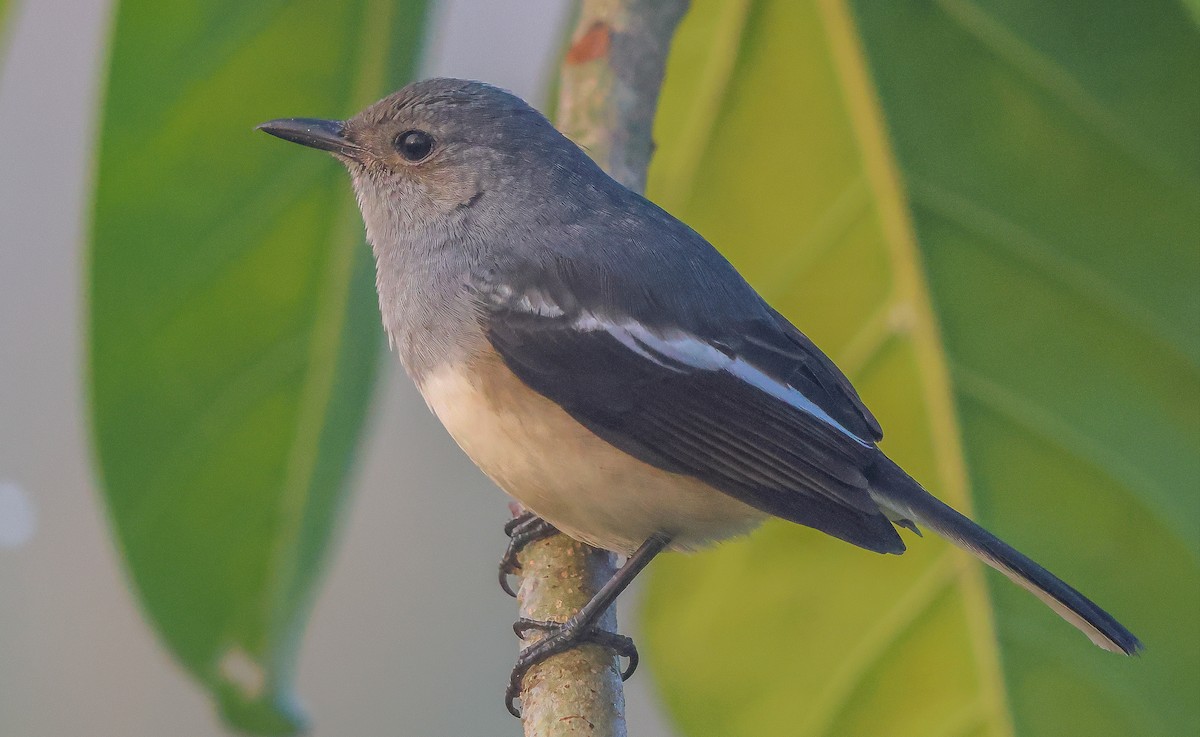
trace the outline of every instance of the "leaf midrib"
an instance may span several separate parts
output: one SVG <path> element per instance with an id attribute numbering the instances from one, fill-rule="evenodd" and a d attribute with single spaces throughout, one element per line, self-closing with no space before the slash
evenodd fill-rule
<path id="1" fill-rule="evenodd" d="M 956 580 L 961 570 L 959 559 L 947 550 L 928 565 L 923 572 L 901 596 L 895 599 L 890 607 L 874 619 L 872 627 L 864 632 L 855 643 L 855 647 L 840 660 L 838 669 L 831 673 L 807 711 L 807 720 L 798 730 L 797 737 L 832 737 L 837 720 L 851 704 L 854 693 L 865 677 L 898 643 L 902 635 L 920 621 L 921 617 Z"/>
<path id="2" fill-rule="evenodd" d="M 971 507 L 967 474 L 950 377 L 927 286 L 899 172 L 893 159 L 880 105 L 876 97 L 850 9 L 843 0 L 820 0 L 818 4 L 830 43 L 830 51 L 868 179 L 875 197 L 894 278 L 892 301 L 911 311 L 911 321 L 896 328 L 907 328 L 922 381 L 920 389 L 929 412 L 930 429 L 940 489 L 949 500 L 969 515 Z M 967 562 L 960 578 L 970 639 L 987 714 L 998 733 L 1011 737 L 1015 734 L 998 653 L 994 617 L 982 570 L 977 563 Z"/>

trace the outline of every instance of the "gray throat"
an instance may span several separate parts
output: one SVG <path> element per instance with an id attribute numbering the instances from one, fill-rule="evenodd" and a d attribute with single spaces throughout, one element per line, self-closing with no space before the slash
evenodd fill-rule
<path id="1" fill-rule="evenodd" d="M 425 377 L 442 365 L 467 361 L 487 349 L 487 342 L 474 313 L 474 306 L 465 286 L 478 258 L 479 241 L 471 237 L 464 218 L 434 218 L 418 223 L 410 214 L 402 212 L 393 202 L 376 201 L 356 186 L 376 264 L 376 283 L 383 326 L 407 373 L 420 386 Z"/>

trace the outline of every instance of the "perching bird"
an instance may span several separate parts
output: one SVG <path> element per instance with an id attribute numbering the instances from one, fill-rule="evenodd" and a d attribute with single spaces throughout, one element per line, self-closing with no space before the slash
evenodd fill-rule
<path id="1" fill-rule="evenodd" d="M 349 170 L 374 255 L 383 325 L 407 372 L 456 442 L 493 481 L 541 518 L 571 537 L 630 557 L 589 606 L 565 625 L 529 623 L 551 633 L 522 653 L 510 685 L 509 706 L 529 666 L 587 639 L 635 656 L 627 640 L 595 629 L 594 621 L 654 555 L 668 547 L 689 550 L 747 532 L 771 515 L 809 526 L 871 551 L 899 554 L 906 548 L 895 526 L 930 528 L 1028 589 L 1103 649 L 1132 655 L 1141 645 L 1132 633 L 1075 589 L 925 491 L 877 447 L 882 429 L 844 375 L 806 336 L 766 303 L 716 250 L 690 227 L 615 181 L 532 107 L 505 91 L 477 82 L 437 79 L 411 84 L 346 121 L 279 119 L 259 127 L 274 136 L 333 153 Z"/>

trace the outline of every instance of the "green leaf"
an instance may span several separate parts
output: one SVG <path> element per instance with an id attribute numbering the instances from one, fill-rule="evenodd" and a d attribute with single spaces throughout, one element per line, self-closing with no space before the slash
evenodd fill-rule
<path id="1" fill-rule="evenodd" d="M 124 0 L 118 8 L 101 142 L 91 258 L 90 375 L 93 429 L 111 521 L 144 610 L 176 657 L 216 697 L 227 720 L 242 731 L 289 734 L 301 726 L 291 691 L 295 651 L 362 425 L 379 351 L 379 325 L 369 252 L 342 167 L 330 158 L 306 154 L 253 130 L 258 122 L 284 116 L 343 117 L 405 82 L 414 66 L 426 10 L 426 0 L 357 0 L 341 3 L 271 0 Z"/>
<path id="2" fill-rule="evenodd" d="M 687 735 L 940 737 L 1187 734 L 1200 725 L 1200 496 L 1200 289 L 1200 46 L 1196 25 L 1177 1 L 1056 3 L 947 0 L 936 2 L 697 0 L 674 45 L 656 131 L 661 150 L 651 171 L 650 194 L 717 244 L 758 288 L 845 368 L 886 428 L 885 449 L 927 486 L 1095 598 L 1143 638 L 1147 652 L 1127 660 L 1098 650 L 1028 594 L 936 539 L 908 537 L 909 551 L 899 558 L 873 555 L 798 526 L 774 522 L 752 536 L 691 557 L 671 557 L 656 565 L 643 612 L 646 649 L 669 707 Z"/>
<path id="3" fill-rule="evenodd" d="M 8 0 L 0 0 L 0 69 L 3 69 L 4 56 L 10 31 L 8 26 L 15 14 L 13 8 L 13 4 Z"/>

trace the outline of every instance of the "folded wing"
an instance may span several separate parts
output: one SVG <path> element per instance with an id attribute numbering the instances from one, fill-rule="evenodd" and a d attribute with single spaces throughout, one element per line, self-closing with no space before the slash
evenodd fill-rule
<path id="1" fill-rule="evenodd" d="M 846 379 L 808 339 L 767 306 L 723 335 L 681 328 L 664 319 L 656 324 L 556 293 L 562 290 L 500 282 L 493 276 L 473 280 L 482 327 L 496 351 L 519 378 L 605 440 L 640 459 L 665 470 L 693 476 L 764 511 L 823 531 L 874 552 L 902 553 L 904 546 L 893 525 L 868 494 L 865 473 L 878 456 L 879 427 Z"/>

